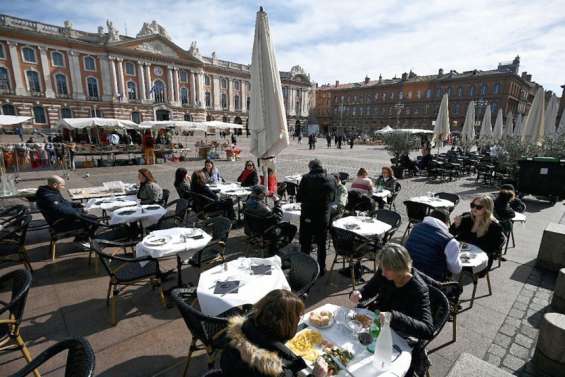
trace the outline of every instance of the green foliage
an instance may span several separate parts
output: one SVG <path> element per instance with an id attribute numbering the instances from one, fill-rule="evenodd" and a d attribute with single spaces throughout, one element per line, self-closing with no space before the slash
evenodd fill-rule
<path id="1" fill-rule="evenodd" d="M 392 156 L 398 159 L 402 154 L 407 154 L 414 150 L 417 150 L 419 147 L 419 138 L 409 133 L 401 132 L 391 132 L 383 136 L 385 146 L 385 150 Z"/>

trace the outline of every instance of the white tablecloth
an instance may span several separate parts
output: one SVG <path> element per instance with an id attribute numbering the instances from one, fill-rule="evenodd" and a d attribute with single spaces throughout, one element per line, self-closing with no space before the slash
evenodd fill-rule
<path id="1" fill-rule="evenodd" d="M 392 229 L 390 225 L 374 218 L 363 216 L 346 216 L 348 217 L 343 217 L 334 221 L 332 225 L 338 228 L 349 230 L 358 234 L 365 237 L 373 237 L 377 236 L 380 237 L 389 230 Z M 348 229 L 351 223 L 358 226 L 358 228 L 354 228 Z"/>
<path id="2" fill-rule="evenodd" d="M 281 208 L 283 212 L 283 216 L 282 220 L 288 222 L 289 222 L 295 225 L 299 225 L 300 221 L 301 211 L 301 207 L 300 203 L 288 203 L 282 205 Z"/>
<path id="3" fill-rule="evenodd" d="M 416 197 L 410 198 L 410 201 L 416 202 L 428 205 L 429 206 L 435 208 L 451 208 L 455 206 L 455 203 L 452 202 L 448 200 L 437 198 L 431 198 L 428 196 L 418 196 L 420 197 Z"/>
<path id="4" fill-rule="evenodd" d="M 154 258 L 164 258 L 173 256 L 180 254 L 183 260 L 189 259 L 193 254 L 202 249 L 212 240 L 211 236 L 201 229 L 197 228 L 188 228 L 177 227 L 168 229 L 154 231 L 145 237 L 141 242 L 136 245 L 136 257 L 150 256 Z M 158 245 L 151 244 L 151 240 L 155 240 L 155 237 L 164 237 L 168 241 L 163 245 Z M 190 238 L 183 239 L 181 235 L 188 237 L 201 236 L 203 237 L 198 239 Z"/>
<path id="5" fill-rule="evenodd" d="M 349 309 L 330 304 L 326 304 L 314 310 L 317 311 L 322 310 L 334 312 L 336 316 L 336 321 L 334 325 L 326 329 L 312 328 L 321 333 L 323 337 L 338 346 L 353 351 L 354 357 L 347 366 L 348 370 L 353 373 L 356 377 L 373 377 L 377 376 L 372 366 L 373 355 L 366 350 L 366 346 L 360 344 L 357 338 L 357 334 L 353 334 L 346 326 L 344 322 L 345 315 Z M 388 371 L 378 375 L 380 377 L 400 377 L 404 376 L 410 367 L 412 350 L 404 338 L 400 337 L 394 330 L 391 330 L 393 344 L 399 347 L 401 351 L 400 354 L 393 349 L 393 361 Z M 306 323 L 310 312 L 302 316 Z M 348 376 L 343 370 L 337 376 Z"/>
<path id="6" fill-rule="evenodd" d="M 147 227 L 151 225 L 156 224 L 160 219 L 163 216 L 167 213 L 166 209 L 160 206 L 156 205 L 140 205 L 142 206 L 128 207 L 119 209 L 114 211 L 111 216 L 110 221 L 111 225 L 127 223 L 132 223 L 140 220 L 143 227 Z M 129 214 L 121 214 L 135 209 L 135 213 Z M 158 207 L 157 209 L 149 210 L 148 207 L 155 208 L 153 207 Z"/>
<path id="7" fill-rule="evenodd" d="M 515 212 L 515 215 L 513 219 L 512 218 L 512 222 L 520 222 L 525 223 L 527 219 L 527 217 L 525 214 L 517 212 Z"/>
<path id="8" fill-rule="evenodd" d="M 234 307 L 246 304 L 255 304 L 268 293 L 275 289 L 282 289 L 291 290 L 282 270 L 280 257 L 275 256 L 273 257 L 264 259 L 260 258 L 241 258 L 228 262 L 226 271 L 223 264 L 214 267 L 202 273 L 199 280 L 197 290 L 197 295 L 202 313 L 212 316 L 216 316 Z M 216 282 L 229 281 L 235 280 L 240 282 L 238 293 L 214 294 L 214 290 L 216 286 Z M 250 265 L 271 264 L 271 275 L 251 275 Z"/>
<path id="9" fill-rule="evenodd" d="M 391 196 L 391 192 L 389 190 L 383 189 L 383 190 L 376 191 L 378 190 L 373 191 L 372 197 L 375 198 L 385 198 Z"/>
<path id="10" fill-rule="evenodd" d="M 471 268 L 474 273 L 478 273 L 482 271 L 487 267 L 488 263 L 488 256 L 483 250 L 478 247 L 474 245 L 461 242 L 461 249 L 459 257 L 463 268 Z M 465 255 L 470 257 L 468 261 L 465 261 Z"/>
<path id="11" fill-rule="evenodd" d="M 137 197 L 134 195 L 129 195 L 127 196 L 122 196 L 100 199 L 91 199 L 86 203 L 85 208 L 86 211 L 92 211 L 98 209 L 108 211 L 112 211 L 118 209 L 118 208 L 134 206 L 138 205 Z"/>
<path id="12" fill-rule="evenodd" d="M 208 185 L 211 190 L 218 193 L 222 196 L 239 197 L 246 197 L 251 193 L 251 189 L 247 187 L 242 187 L 238 184 L 234 183 L 221 183 L 223 184 Z"/>
<path id="13" fill-rule="evenodd" d="M 296 184 L 299 185 L 302 177 L 303 176 L 299 174 L 295 174 L 297 175 L 285 176 L 284 182 L 288 182 Z"/>

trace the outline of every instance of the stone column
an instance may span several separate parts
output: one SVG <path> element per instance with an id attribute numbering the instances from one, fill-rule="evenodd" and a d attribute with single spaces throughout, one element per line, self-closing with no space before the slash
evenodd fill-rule
<path id="1" fill-rule="evenodd" d="M 228 90 L 227 99 L 228 111 L 233 112 L 234 110 L 234 99 L 233 101 L 234 93 L 234 84 L 232 79 L 228 78 L 227 81 L 228 84 L 227 89 Z"/>
<path id="2" fill-rule="evenodd" d="M 24 83 L 21 70 L 19 55 L 17 48 L 17 42 L 8 41 L 7 43 L 9 47 L 11 61 L 15 86 L 15 95 L 27 96 L 28 94 L 27 86 Z"/>
<path id="3" fill-rule="evenodd" d="M 240 99 L 241 111 L 242 113 L 246 113 L 248 111 L 247 106 L 247 82 L 243 80 L 242 80 L 240 85 L 241 91 Z"/>
<path id="4" fill-rule="evenodd" d="M 86 98 L 84 93 L 82 77 L 80 69 L 80 63 L 79 56 L 78 52 L 73 50 L 69 50 L 69 58 L 71 75 L 73 92 L 73 99 L 85 100 Z"/>
<path id="5" fill-rule="evenodd" d="M 220 83 L 220 78 L 216 75 L 214 75 L 212 79 L 213 104 L 213 110 L 217 111 L 221 110 L 221 99 L 220 90 L 221 92 Z"/>
<path id="6" fill-rule="evenodd" d="M 44 81 L 45 88 L 45 96 L 48 98 L 54 98 L 55 96 L 53 89 L 49 66 L 49 60 L 47 56 L 47 48 L 43 46 L 38 46 L 40 53 L 40 57 L 43 77 Z"/>
<path id="7" fill-rule="evenodd" d="M 137 70 L 139 78 L 139 94 L 140 98 L 139 99 L 144 102 L 147 98 L 146 97 L 146 90 L 145 75 L 143 67 L 143 63 L 141 61 L 137 61 Z"/>
<path id="8" fill-rule="evenodd" d="M 113 91 L 110 70 L 110 65 L 109 61 L 108 56 L 104 55 L 100 57 L 100 65 L 102 81 L 103 97 L 102 97 L 104 101 L 111 101 L 113 96 Z"/>
<path id="9" fill-rule="evenodd" d="M 146 98 L 150 103 L 153 98 L 154 98 L 154 94 L 151 90 L 153 86 L 152 82 L 151 73 L 151 64 L 149 63 L 145 63 L 145 77 L 147 88 L 147 98 Z"/>
<path id="10" fill-rule="evenodd" d="M 180 92 L 180 72 L 178 67 L 175 67 L 174 70 L 173 74 L 173 78 L 175 94 L 175 101 L 178 107 L 179 106 L 181 105 Z"/>
<path id="11" fill-rule="evenodd" d="M 113 95 L 113 99 L 116 100 L 119 98 L 119 89 L 117 77 L 115 57 L 110 57 L 110 71 L 112 79 Z"/>
<path id="12" fill-rule="evenodd" d="M 120 84 L 121 98 L 121 102 L 128 102 L 128 94 L 126 88 L 124 72 L 123 65 L 123 59 L 121 58 L 117 58 L 118 74 Z"/>
<path id="13" fill-rule="evenodd" d="M 206 108 L 205 99 L 204 77 L 204 73 L 202 69 L 197 75 L 198 80 L 197 85 L 198 83 L 198 96 L 200 101 L 199 108 L 204 109 Z"/>
<path id="14" fill-rule="evenodd" d="M 291 116 L 295 115 L 295 89 L 291 87 L 289 87 L 288 92 L 288 99 L 289 103 L 288 110 L 288 115 L 292 115 Z"/>
<path id="15" fill-rule="evenodd" d="M 168 89 L 168 102 L 172 104 L 175 103 L 175 97 L 173 79 L 173 69 L 172 65 L 167 67 L 168 77 L 167 83 Z"/>

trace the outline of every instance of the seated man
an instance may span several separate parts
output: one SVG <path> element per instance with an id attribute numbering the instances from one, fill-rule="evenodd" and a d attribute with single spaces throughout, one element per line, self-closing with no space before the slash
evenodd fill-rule
<path id="1" fill-rule="evenodd" d="M 297 227 L 287 222 L 281 222 L 283 214 L 282 210 L 280 206 L 280 201 L 276 194 L 273 197 L 275 204 L 272 210 L 265 202 L 266 191 L 263 186 L 254 186 L 245 206 L 244 213 L 245 216 L 251 216 L 258 219 L 262 219 L 263 230 L 276 224 L 281 231 L 281 234 L 268 234 L 265 238 L 271 241 L 270 248 L 270 253 L 275 254 L 278 249 L 285 246 L 292 241 L 297 231 Z M 248 228 L 245 232 L 248 233 Z"/>
<path id="2" fill-rule="evenodd" d="M 444 209 L 435 209 L 420 223 L 415 225 L 405 245 L 413 261 L 414 267 L 432 278 L 441 282 L 448 280 L 449 273 L 456 274 L 460 273 L 462 268 L 459 256 L 459 243 L 450 233 L 448 228 L 449 220 L 449 212 Z"/>
<path id="3" fill-rule="evenodd" d="M 37 206 L 43 215 L 47 223 L 55 230 L 59 232 L 64 232 L 74 230 L 85 229 L 85 238 L 93 225 L 83 218 L 90 218 L 96 222 L 96 217 L 86 214 L 82 209 L 82 205 L 78 203 L 74 203 L 65 199 L 59 191 L 65 188 L 65 183 L 64 179 L 55 175 L 48 178 L 47 185 L 39 187 L 36 196 Z"/>

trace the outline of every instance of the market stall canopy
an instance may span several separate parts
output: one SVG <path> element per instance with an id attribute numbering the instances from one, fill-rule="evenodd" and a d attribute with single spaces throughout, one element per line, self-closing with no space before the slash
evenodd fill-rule
<path id="1" fill-rule="evenodd" d="M 3 126 L 20 124 L 28 121 L 31 120 L 31 117 L 23 116 L 3 115 L 0 115 L 0 127 Z"/>
<path id="2" fill-rule="evenodd" d="M 242 129 L 244 125 L 235 123 L 230 123 L 219 121 L 207 121 L 205 122 L 200 123 L 208 128 L 223 129 Z"/>
<path id="3" fill-rule="evenodd" d="M 375 134 L 385 134 L 393 132 L 394 130 L 393 128 L 387 125 L 388 126 L 386 126 L 379 130 L 375 131 Z"/>
<path id="4" fill-rule="evenodd" d="M 261 7 L 256 16 L 256 22 L 251 64 L 251 95 L 249 119 L 249 127 L 251 134 L 250 152 L 258 158 L 264 158 L 276 156 L 289 145 L 289 139 L 286 114 L 279 71 L 275 56 L 275 52 L 272 46 L 267 14 Z"/>
<path id="5" fill-rule="evenodd" d="M 176 128 L 180 130 L 193 131 L 199 131 L 206 132 L 207 128 L 203 122 L 181 121 L 145 121 L 138 125 L 140 129 L 148 129 L 171 128 Z"/>
<path id="6" fill-rule="evenodd" d="M 433 130 L 419 129 L 394 129 L 394 132 L 403 132 L 413 134 L 433 134 L 434 132 Z"/>
<path id="7" fill-rule="evenodd" d="M 116 128 L 127 129 L 138 129 L 139 125 L 131 121 L 127 120 L 118 119 L 110 118 L 64 118 L 59 121 L 58 126 L 63 128 L 72 129 L 82 129 L 96 127 L 116 129 Z"/>

